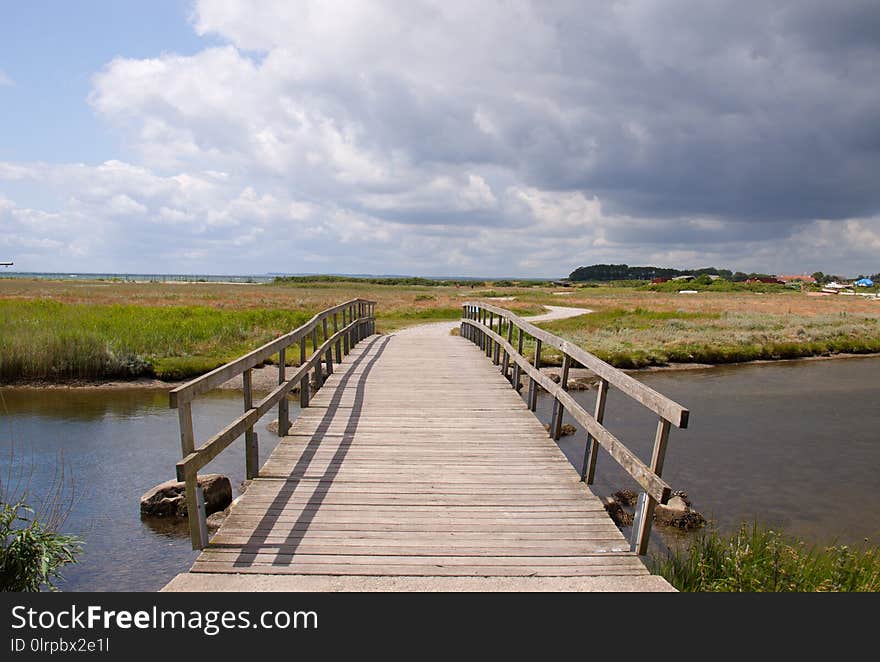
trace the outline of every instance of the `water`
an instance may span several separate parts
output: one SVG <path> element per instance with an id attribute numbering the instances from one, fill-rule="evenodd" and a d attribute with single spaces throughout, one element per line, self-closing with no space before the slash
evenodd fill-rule
<path id="1" fill-rule="evenodd" d="M 60 273 L 38 272 L 21 272 L 7 271 L 0 269 L 0 278 L 6 278 L 34 280 L 108 280 L 132 282 L 212 282 L 235 283 L 265 283 L 274 281 L 274 275 L 233 275 L 199 274 L 142 274 L 120 273 Z"/>
<path id="2" fill-rule="evenodd" d="M 166 390 L 28 389 L 0 389 L 5 407 L 0 402 L 0 476 L 8 476 L 10 439 L 14 445 L 15 460 L 33 468 L 30 484 L 33 492 L 44 495 L 61 460 L 68 469 L 75 489 L 75 503 L 63 530 L 80 536 L 86 543 L 79 563 L 65 569 L 62 590 L 159 590 L 177 573 L 188 570 L 196 555 L 191 549 L 187 525 L 161 518 L 140 518 L 138 498 L 152 486 L 175 477 L 175 463 L 181 458 L 176 410 L 169 409 Z M 197 398 L 193 410 L 197 444 L 202 442 L 242 412 L 241 393 L 220 391 Z M 239 439 L 201 472 L 229 475 L 236 496 L 245 477 L 243 440 Z M 267 458 L 279 439 L 264 428 L 277 414 L 269 412 L 255 428 L 259 437 L 261 458 Z M 300 409 L 291 401 L 292 420 Z"/>
<path id="3" fill-rule="evenodd" d="M 727 532 L 755 519 L 817 544 L 880 544 L 880 433 L 880 388 L 880 358 L 802 361 L 720 367 L 702 370 L 639 374 L 636 378 L 692 410 L 688 430 L 672 428 L 663 475 L 672 488 L 686 490 L 697 509 Z M 649 464 L 657 417 L 613 388 L 606 404 L 605 427 Z M 594 491 L 603 496 L 623 488 L 637 489 L 635 484 L 607 453 L 600 451 Z M 578 469 L 583 465 L 584 434 L 561 438 L 560 448 Z M 544 393 L 539 400 L 539 416 L 546 422 L 550 419 L 552 400 Z M 572 394 L 592 412 L 596 390 Z"/>
<path id="4" fill-rule="evenodd" d="M 867 358 L 722 367 L 705 370 L 643 374 L 638 378 L 692 410 L 689 430 L 672 429 L 664 475 L 673 488 L 687 491 L 698 509 L 729 531 L 743 521 L 760 520 L 816 543 L 880 543 L 880 434 L 880 409 L 877 405 L 880 359 Z M 170 525 L 166 519 L 141 520 L 138 497 L 155 484 L 171 478 L 180 453 L 176 412 L 168 408 L 164 390 L 0 389 L 8 411 L 0 420 L 0 472 L 8 470 L 8 440 L 15 439 L 17 456 L 36 466 L 31 484 L 37 488 L 50 484 L 60 450 L 72 472 L 78 496 L 65 529 L 82 537 L 86 544 L 80 563 L 67 569 L 64 590 L 157 590 L 194 561 L 185 524 Z M 657 419 L 615 390 L 610 392 L 606 410 L 606 426 L 645 461 L 649 458 Z M 199 397 L 193 412 L 197 439 L 203 440 L 241 412 L 241 395 L 233 391 Z M 606 453 L 600 452 L 595 489 L 600 496 L 635 485 Z M 204 470 L 230 475 L 235 491 L 244 477 L 244 448 L 240 439 Z M 580 433 L 560 440 L 563 450 L 577 468 L 582 461 L 584 436 Z M 271 413 L 257 427 L 262 458 L 267 457 L 278 438 L 264 429 Z M 547 422 L 552 401 L 544 394 L 539 400 L 539 415 Z M 676 537 L 657 528 L 651 542 L 674 542 Z M 574 393 L 591 410 L 596 391 Z M 291 418 L 299 412 L 291 401 Z"/>

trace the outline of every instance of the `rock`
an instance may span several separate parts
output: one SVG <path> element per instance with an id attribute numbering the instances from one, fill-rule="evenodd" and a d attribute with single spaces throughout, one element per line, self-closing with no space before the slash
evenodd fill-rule
<path id="1" fill-rule="evenodd" d="M 677 490 L 672 492 L 672 497 L 678 497 L 683 500 L 687 507 L 691 507 L 692 504 L 686 492 L 681 490 Z"/>
<path id="2" fill-rule="evenodd" d="M 550 380 L 557 384 L 561 382 L 561 378 L 560 374 L 552 373 L 548 375 L 548 376 Z"/>
<path id="3" fill-rule="evenodd" d="M 566 436 L 576 434 L 577 428 L 570 424 L 563 424 L 561 430 L 561 436 Z M 550 423 L 544 425 L 544 429 L 550 432 Z"/>
<path id="4" fill-rule="evenodd" d="M 216 512 L 208 516 L 206 520 L 207 528 L 210 530 L 218 530 L 231 511 L 230 507 L 223 510 Z"/>
<path id="5" fill-rule="evenodd" d="M 277 435 L 278 431 L 278 419 L 275 419 L 266 425 L 266 430 L 273 434 Z"/>
<path id="6" fill-rule="evenodd" d="M 654 516 L 654 521 L 659 524 L 686 530 L 690 530 L 702 527 L 706 521 L 702 514 L 692 509 L 686 494 L 678 491 L 675 496 L 671 497 L 666 505 L 659 504 L 655 507 Z"/>
<path id="7" fill-rule="evenodd" d="M 610 498 L 603 499 L 605 509 L 613 521 L 619 526 L 630 526 L 633 522 L 633 515 L 627 511 L 616 501 Z"/>
<path id="8" fill-rule="evenodd" d="M 142 496 L 140 502 L 140 510 L 142 515 L 165 517 L 187 517 L 187 510 L 185 492 L 185 483 L 171 480 L 155 486 Z M 199 476 L 198 483 L 204 491 L 206 511 L 208 515 L 223 510 L 229 506 L 232 500 L 232 494 L 231 483 L 227 477 L 219 474 L 208 474 Z"/>
<path id="9" fill-rule="evenodd" d="M 629 506 L 631 507 L 636 505 L 638 496 L 636 492 L 626 489 L 628 490 L 621 490 L 613 493 L 612 497 L 615 501 L 624 506 Z"/>

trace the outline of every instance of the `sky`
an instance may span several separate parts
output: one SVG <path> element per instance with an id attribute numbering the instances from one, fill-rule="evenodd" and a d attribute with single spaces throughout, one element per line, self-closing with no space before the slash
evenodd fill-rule
<path id="1" fill-rule="evenodd" d="M 880 4 L 875 1 L 519 0 L 470 2 L 290 0 L 0 1 L 0 261 L 13 260 L 20 271 L 258 274 L 269 273 L 354 273 L 502 277 L 560 277 L 581 265 L 610 262 L 683 268 L 713 266 L 749 272 L 866 274 L 880 271 L 880 27 Z"/>

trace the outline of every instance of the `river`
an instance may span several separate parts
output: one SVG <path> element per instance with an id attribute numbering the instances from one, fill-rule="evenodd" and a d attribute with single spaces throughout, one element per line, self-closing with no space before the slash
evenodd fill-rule
<path id="1" fill-rule="evenodd" d="M 880 358 L 750 364 L 698 370 L 640 373 L 636 377 L 692 410 L 689 429 L 672 431 L 663 477 L 674 487 L 687 491 L 697 508 L 726 531 L 754 518 L 816 543 L 880 544 L 880 434 L 880 409 L 877 405 Z M 77 495 L 64 530 L 84 538 L 85 550 L 79 563 L 66 569 L 63 590 L 157 590 L 194 560 L 185 525 L 170 525 L 164 520 L 141 520 L 137 501 L 143 491 L 172 476 L 180 452 L 176 412 L 168 408 L 164 390 L 28 389 L 3 388 L 0 406 L 0 476 L 9 474 L 9 446 L 14 441 L 16 459 L 35 469 L 30 481 L 37 493 L 51 482 L 54 470 L 63 462 L 69 469 Z M 606 426 L 644 459 L 649 458 L 656 420 L 647 411 L 612 389 L 606 408 Z M 218 392 L 197 399 L 193 417 L 197 439 L 206 439 L 242 410 L 240 393 Z M 600 452 L 595 491 L 602 496 L 634 484 L 606 453 Z M 219 456 L 206 470 L 230 475 L 236 492 L 244 476 L 244 451 L 241 439 Z M 564 452 L 578 468 L 583 456 L 584 436 L 580 433 L 559 441 Z M 266 458 L 278 439 L 264 428 L 271 414 L 258 424 L 261 457 Z M 538 414 L 547 422 L 552 400 L 542 394 Z M 596 391 L 577 392 L 575 396 L 591 410 Z M 661 532 L 654 540 L 670 542 L 676 538 Z M 291 402 L 292 419 L 299 409 Z"/>

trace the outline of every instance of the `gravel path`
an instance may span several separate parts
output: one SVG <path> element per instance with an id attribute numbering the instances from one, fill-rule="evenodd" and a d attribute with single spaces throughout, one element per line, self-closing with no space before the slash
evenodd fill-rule
<path id="1" fill-rule="evenodd" d="M 395 335 L 435 337 L 439 335 L 448 335 L 452 329 L 459 326 L 459 321 L 449 321 L 424 324 L 406 328 L 395 332 Z M 532 322 L 538 322 L 564 319 L 590 313 L 590 309 L 571 307 L 544 305 L 548 312 L 539 315 L 522 318 Z"/>

